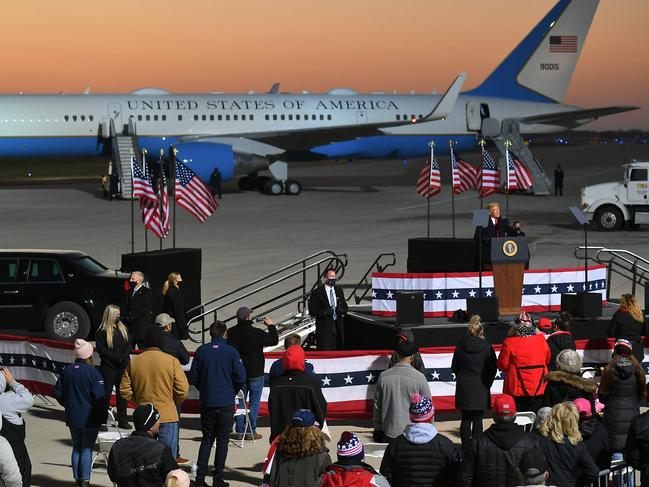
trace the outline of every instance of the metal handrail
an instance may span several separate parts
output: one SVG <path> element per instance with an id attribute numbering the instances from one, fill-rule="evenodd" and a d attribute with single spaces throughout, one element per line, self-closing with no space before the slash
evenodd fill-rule
<path id="1" fill-rule="evenodd" d="M 200 312 L 188 319 L 187 326 L 190 334 L 202 334 L 201 341 L 190 338 L 193 342 L 204 343 L 207 329 L 204 325 L 205 317 L 213 314 L 216 321 L 218 311 L 237 302 L 282 283 L 302 273 L 302 283 L 253 307 L 258 310 L 262 307 L 277 301 L 296 292 L 302 291 L 299 295 L 275 305 L 271 308 L 258 313 L 255 317 L 274 311 L 295 302 L 303 303 L 302 309 L 306 309 L 306 301 L 318 284 L 317 279 L 313 286 L 307 291 L 307 270 L 316 269 L 319 278 L 323 265 L 335 268 L 340 277 L 343 277 L 348 260 L 346 254 L 335 254 L 332 250 L 321 251 L 281 268 L 229 292 L 218 296 L 188 311 L 188 315 L 197 311 Z M 256 285 L 298 265 L 302 266 L 269 282 L 234 297 L 232 296 Z M 200 321 L 202 327 L 198 330 L 192 330 L 189 326 Z M 307 264 L 308 261 L 320 255 L 328 255 L 328 256 Z M 227 300 L 209 309 L 205 308 L 217 301 Z M 225 322 L 231 321 L 235 317 L 228 317 Z"/>
<path id="2" fill-rule="evenodd" d="M 387 268 L 396 265 L 396 253 L 380 253 L 369 267 L 364 275 L 353 289 L 346 300 L 351 301 L 354 297 L 354 303 L 358 305 L 367 295 L 371 288 L 371 283 L 368 283 L 367 277 L 373 271 L 375 267 L 377 272 L 382 272 Z M 392 261 L 381 266 L 380 260 L 386 256 L 392 257 Z M 365 290 L 360 297 L 355 294 L 363 284 L 365 286 Z"/>
<path id="3" fill-rule="evenodd" d="M 585 258 L 582 252 L 591 251 L 595 251 L 594 257 L 588 252 L 588 259 L 601 264 L 607 264 L 607 300 L 610 300 L 610 292 L 612 276 L 614 272 L 618 275 L 622 276 L 631 281 L 631 293 L 635 294 L 637 286 L 649 281 L 649 260 L 625 249 L 611 249 L 603 247 L 580 246 L 575 248 L 575 257 L 582 260 Z M 619 268 L 631 274 L 630 276 L 620 271 Z M 641 266 L 640 263 L 646 264 L 648 267 Z"/>

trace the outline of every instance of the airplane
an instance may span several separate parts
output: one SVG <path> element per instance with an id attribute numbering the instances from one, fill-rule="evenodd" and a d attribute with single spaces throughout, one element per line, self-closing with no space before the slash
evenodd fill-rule
<path id="1" fill-rule="evenodd" d="M 598 4 L 600 0 L 560 0 L 484 81 L 474 89 L 460 93 L 466 74 L 459 74 L 444 94 L 359 94 L 349 89 L 335 89 L 323 94 L 281 93 L 277 83 L 266 93 L 228 94 L 219 93 L 183 94 L 152 88 L 140 89 L 128 94 L 80 94 L 0 95 L 0 157 L 71 156 L 115 155 L 114 140 L 119 137 L 133 138 L 133 146 L 153 154 L 176 155 L 206 182 L 217 167 L 224 182 L 240 175 L 239 186 L 244 190 L 261 186 L 268 194 L 297 194 L 302 190 L 299 182 L 288 179 L 287 162 L 332 159 L 411 158 L 429 155 L 431 140 L 440 148 L 453 141 L 457 150 L 473 148 L 485 133 L 499 133 L 503 121 L 515 122 L 523 135 L 544 134 L 575 128 L 604 116 L 636 109 L 631 106 L 615 106 L 585 109 L 562 103 Z M 257 172 L 270 169 L 273 178 L 260 179 Z M 125 178 L 131 173 L 129 166 L 121 171 Z"/>

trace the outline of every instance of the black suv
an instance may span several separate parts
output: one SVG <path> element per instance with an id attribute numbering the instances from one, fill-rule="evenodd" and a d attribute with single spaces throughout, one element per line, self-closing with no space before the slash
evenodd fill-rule
<path id="1" fill-rule="evenodd" d="M 85 338 L 99 326 L 105 306 L 109 304 L 121 305 L 128 274 L 110 270 L 83 252 L 67 250 L 0 250 L 0 329 L 25 329 L 29 331 L 44 331 L 49 338 L 67 340 Z"/>

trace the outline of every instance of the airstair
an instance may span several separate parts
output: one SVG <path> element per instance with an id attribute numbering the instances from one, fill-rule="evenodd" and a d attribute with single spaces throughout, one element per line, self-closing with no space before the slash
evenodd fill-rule
<path id="1" fill-rule="evenodd" d="M 506 151 L 506 141 L 511 141 L 511 145 L 510 150 L 514 152 L 531 173 L 533 180 L 532 192 L 536 195 L 546 195 L 550 194 L 552 188 L 551 183 L 539 161 L 524 142 L 519 130 L 519 125 L 518 121 L 510 119 L 506 119 L 502 121 L 500 133 L 495 136 L 489 137 L 494 143 L 498 149 L 501 155 L 499 166 L 501 169 L 501 177 L 506 175 L 506 171 L 507 165 L 505 157 Z"/>
<path id="2" fill-rule="evenodd" d="M 140 156 L 135 129 L 135 125 L 132 119 L 129 119 L 128 134 L 117 134 L 115 127 L 114 122 L 111 118 L 110 125 L 110 135 L 112 146 L 112 160 L 113 164 L 112 169 L 118 173 L 120 191 L 122 199 L 132 199 L 133 195 L 131 166 L 131 159 L 134 155 L 139 162 Z"/>

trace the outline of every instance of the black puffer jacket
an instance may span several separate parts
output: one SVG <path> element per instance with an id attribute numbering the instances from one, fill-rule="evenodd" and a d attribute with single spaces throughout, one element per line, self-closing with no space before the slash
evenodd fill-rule
<path id="1" fill-rule="evenodd" d="M 392 487 L 406 487 L 419 486 L 434 487 L 455 486 L 460 462 L 460 457 L 454 444 L 446 437 L 438 433 L 434 425 L 430 424 L 419 423 L 406 426 L 404 433 L 391 442 L 386 449 L 380 468 L 380 472 L 388 481 Z"/>
<path id="2" fill-rule="evenodd" d="M 649 412 L 645 412 L 632 420 L 627 439 L 624 451 L 624 458 L 633 467 L 641 472 L 641 485 L 645 485 L 649 484 Z"/>
<path id="3" fill-rule="evenodd" d="M 540 444 L 540 448 L 544 455 L 549 468 L 549 478 L 546 484 L 561 487 L 573 487 L 577 485 L 578 479 L 583 482 L 593 482 L 598 478 L 599 470 L 590 455 L 583 441 L 574 446 L 566 439 L 561 443 L 556 443 L 549 438 L 545 438 Z"/>
<path id="4" fill-rule="evenodd" d="M 565 349 L 569 349 L 576 350 L 576 344 L 573 335 L 567 331 L 556 331 L 548 336 L 547 341 L 551 354 L 551 358 L 548 367 L 550 371 L 556 370 L 556 358 L 559 352 Z"/>
<path id="5" fill-rule="evenodd" d="M 635 373 L 634 363 L 629 358 L 619 358 L 616 363 L 606 367 L 603 373 L 599 393 L 600 401 L 605 404 L 604 415 L 604 425 L 608 432 L 611 443 L 611 451 L 620 453 L 624 447 L 632 419 L 639 414 L 640 399 L 643 395 Z"/>
<path id="6" fill-rule="evenodd" d="M 640 322 L 635 320 L 626 309 L 621 308 L 614 314 L 609 323 L 606 336 L 617 339 L 627 339 L 632 343 L 634 355 L 641 364 L 644 357 L 644 353 L 642 343 L 642 336 L 648 335 L 646 320 Z"/>
<path id="7" fill-rule="evenodd" d="M 610 441 L 606 429 L 598 417 L 592 416 L 587 418 L 582 417 L 579 422 L 579 429 L 582 435 L 583 441 L 592 458 L 600 470 L 608 469 L 610 467 L 611 459 Z"/>
<path id="8" fill-rule="evenodd" d="M 457 347 L 453 355 L 452 370 L 456 375 L 455 404 L 457 409 L 464 410 L 484 410 L 490 408 L 490 389 L 495 377 L 497 369 L 495 352 L 489 342 L 482 338 L 475 336 L 466 336 Z"/>
<path id="9" fill-rule="evenodd" d="M 561 371 L 553 371 L 546 375 L 544 379 L 546 380 L 547 384 L 544 395 L 544 405 L 551 407 L 559 403 L 566 401 L 573 401 L 574 399 L 581 398 L 587 399 L 591 404 L 591 412 L 595 411 L 594 399 L 595 400 L 594 394 L 597 388 L 596 383 L 591 379 L 587 379 L 577 375 Z"/>
<path id="10" fill-rule="evenodd" d="M 462 467 L 462 473 L 460 485 L 464 487 L 476 486 L 485 487 L 509 487 L 517 485 L 519 480 L 518 467 L 521 456 L 526 451 L 537 446 L 540 436 L 529 433 L 525 433 L 522 427 L 513 423 L 495 423 L 482 434 L 475 437 L 465 451 Z"/>

